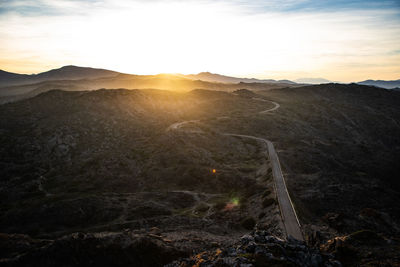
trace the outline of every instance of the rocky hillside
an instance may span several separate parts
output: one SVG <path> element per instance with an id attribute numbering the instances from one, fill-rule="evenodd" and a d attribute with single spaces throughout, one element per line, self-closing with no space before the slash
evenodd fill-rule
<path id="1" fill-rule="evenodd" d="M 82 266 L 101 266 L 109 262 L 108 256 L 90 262 L 94 255 L 119 255 L 117 267 L 140 262 L 139 266 L 159 265 L 184 266 L 215 264 L 238 264 L 288 266 L 340 266 L 338 260 L 347 266 L 375 266 L 384 259 L 388 266 L 395 265 L 399 258 L 400 186 L 398 178 L 400 153 L 400 93 L 366 86 L 329 84 L 323 85 L 251 92 L 243 89 L 232 93 L 218 91 L 196 90 L 186 93 L 155 90 L 141 90 L 49 91 L 28 99 L 0 106 L 0 230 L 1 262 L 9 266 L 27 266 L 27 262 L 41 266 L 48 266 L 66 256 Z M 248 140 L 227 136 L 222 133 L 235 133 L 262 137 L 274 141 L 292 199 L 299 215 L 307 245 L 294 240 L 282 241 L 285 236 L 275 195 L 270 164 L 263 145 L 254 140 Z M 143 246 L 155 251 L 159 257 L 151 258 L 139 249 Z M 175 131 L 169 127 L 176 122 L 195 120 Z M 277 102 L 281 106 L 272 112 L 259 113 L 275 106 L 266 99 Z"/>
<path id="2" fill-rule="evenodd" d="M 0 262 L 1 266 L 94 266 L 165 266 L 169 267 L 192 266 L 319 266 L 331 267 L 342 266 L 331 254 L 323 254 L 316 249 L 309 248 L 304 243 L 291 239 L 285 241 L 272 235 L 266 231 L 255 231 L 243 236 L 230 246 L 222 247 L 217 243 L 213 243 L 208 250 L 194 255 L 188 248 L 184 246 L 182 240 L 158 233 L 158 229 L 152 229 L 146 232 L 132 231 L 87 234 L 81 233 L 71 234 L 55 240 L 41 239 L 33 239 L 24 235 L 0 235 L 0 246 L 3 255 L 12 256 L 4 259 Z M 207 237 L 203 237 L 202 241 L 207 241 Z"/>
<path id="3" fill-rule="evenodd" d="M 271 116 L 256 116 L 251 120 L 244 120 L 240 123 L 228 121 L 212 124 L 223 131 L 227 129 L 244 134 L 251 134 L 270 139 L 275 143 L 287 180 L 289 190 L 307 235 L 316 239 L 318 244 L 336 236 L 345 236 L 366 229 L 391 240 L 399 238 L 400 190 L 398 178 L 400 154 L 400 112 L 399 108 L 400 94 L 393 91 L 357 85 L 347 85 L 330 84 L 290 89 L 275 90 L 262 93 L 267 98 L 280 103 L 280 109 Z M 365 257 L 365 253 L 355 249 L 348 253 L 353 255 L 352 260 Z M 393 258 L 377 250 L 373 253 L 371 248 L 371 258 Z"/>
<path id="4" fill-rule="evenodd" d="M 222 92 L 215 92 L 198 90 L 184 94 L 153 90 L 102 90 L 87 92 L 68 92 L 55 90 L 27 100 L 0 106 L 1 134 L 1 165 L 0 198 L 2 203 L 0 215 L 1 232 L 27 234 L 36 239 L 57 240 L 63 236 L 77 232 L 94 233 L 108 231 L 118 232 L 127 229 L 142 231 L 157 226 L 159 231 L 179 238 L 187 251 L 204 250 L 210 244 L 230 244 L 257 224 L 282 237 L 278 208 L 275 202 L 269 162 L 259 144 L 219 135 L 201 121 L 213 117 L 224 117 L 236 114 L 250 114 L 264 108 L 268 104 Z M 200 125 L 187 134 L 185 128 L 181 131 L 168 131 L 168 126 L 175 122 L 189 119 L 200 119 Z M 6 235 L 4 243 L 13 242 L 13 237 Z M 14 258 L 8 254 L 4 256 Z"/>
<path id="5" fill-rule="evenodd" d="M 392 229 L 397 229 L 393 220 L 399 222 L 399 200 L 400 184 L 396 174 L 399 172 L 400 146 L 400 120 L 399 113 L 400 93 L 392 91 L 357 85 L 347 85 L 329 84 L 291 89 L 275 90 L 263 93 L 266 97 L 280 103 L 280 109 L 272 116 L 257 116 L 252 120 L 247 120 L 240 124 L 225 121 L 226 125 L 218 123 L 218 127 L 229 128 L 236 127 L 235 131 L 266 137 L 275 142 L 282 163 L 287 174 L 288 183 L 304 221 L 313 221 L 317 218 L 321 218 L 329 212 L 341 214 L 341 227 L 350 231 L 356 230 L 347 219 L 362 220 L 363 209 L 372 208 L 378 213 L 382 212 L 391 218 L 388 222 Z M 389 218 L 382 214 L 383 218 Z"/>

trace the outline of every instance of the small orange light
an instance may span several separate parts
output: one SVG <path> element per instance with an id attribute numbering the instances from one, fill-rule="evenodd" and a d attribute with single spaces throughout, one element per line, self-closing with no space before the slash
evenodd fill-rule
<path id="1" fill-rule="evenodd" d="M 216 173 L 216 169 L 213 169 L 212 172 L 215 173 Z"/>

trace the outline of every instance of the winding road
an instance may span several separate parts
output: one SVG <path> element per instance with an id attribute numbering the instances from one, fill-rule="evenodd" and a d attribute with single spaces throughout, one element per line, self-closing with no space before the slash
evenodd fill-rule
<path id="1" fill-rule="evenodd" d="M 282 171 L 278 156 L 272 142 L 266 139 L 248 135 L 244 135 L 227 133 L 223 133 L 223 135 L 232 136 L 242 138 L 247 138 L 256 140 L 262 142 L 266 143 L 269 157 L 272 166 L 272 170 L 277 198 L 282 219 L 286 234 L 287 237 L 292 237 L 298 240 L 305 241 L 302 234 L 301 227 L 297 215 L 290 197 Z M 265 114 L 277 110 L 280 106 L 278 103 L 260 98 L 251 98 L 254 100 L 273 103 L 275 107 L 259 112 L 259 114 Z M 178 122 L 171 125 L 167 128 L 167 131 L 179 129 L 182 126 L 189 123 L 195 123 L 200 120 L 191 120 L 189 121 Z"/>

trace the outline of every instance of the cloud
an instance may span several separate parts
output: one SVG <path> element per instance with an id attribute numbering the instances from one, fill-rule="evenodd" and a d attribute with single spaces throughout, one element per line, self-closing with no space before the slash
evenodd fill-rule
<path id="1" fill-rule="evenodd" d="M 1 4 L 0 11 L 0 15 L 4 15 L 11 14 L 25 16 L 51 16 L 70 15 L 84 15 L 88 14 L 92 12 L 97 8 L 101 7 L 104 1 L 94 0 L 82 0 L 84 1 L 76 0 L 4 0 Z"/>
<path id="2" fill-rule="evenodd" d="M 134 5 L 138 3 L 146 3 L 150 4 L 159 3 L 187 3 L 200 5 L 214 3 L 222 4 L 227 4 L 240 7 L 256 13 L 271 12 L 275 11 L 284 12 L 303 12 L 307 11 L 309 12 L 322 11 L 331 12 L 347 10 L 360 10 L 397 9 L 399 15 L 400 1 L 390 0 L 321 0 L 317 1 L 313 0 L 225 0 L 118 0 L 114 1 L 110 0 L 1 0 L 0 12 L 5 13 L 10 12 L 14 12 L 26 15 L 57 15 L 62 14 L 68 11 L 72 11 L 79 12 L 80 10 L 89 9 L 88 11 L 93 11 L 92 8 L 112 6 L 117 7 L 124 7 Z"/>

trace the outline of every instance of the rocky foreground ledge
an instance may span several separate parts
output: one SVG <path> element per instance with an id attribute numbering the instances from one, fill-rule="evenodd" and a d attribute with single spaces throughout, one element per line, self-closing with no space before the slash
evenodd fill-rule
<path id="1" fill-rule="evenodd" d="M 321 254 L 318 250 L 310 248 L 303 242 L 290 238 L 286 241 L 271 235 L 266 231 L 254 231 L 248 235 L 244 235 L 236 245 L 225 248 L 218 248 L 213 251 L 203 252 L 188 258 L 178 260 L 165 266 L 169 267 L 210 266 L 238 266 L 242 267 L 261 266 L 316 266 L 342 266 L 340 262 L 334 259 L 333 254 Z"/>
<path id="2" fill-rule="evenodd" d="M 200 253 L 189 249 L 184 249 L 180 246 L 175 246 L 174 240 L 166 239 L 160 234 L 155 234 L 151 232 L 139 234 L 132 231 L 126 231 L 115 233 L 75 233 L 55 240 L 33 239 L 26 235 L 8 234 L 0 234 L 0 266 L 61 266 L 166 266 L 170 267 L 199 266 L 240 266 L 244 267 L 255 266 L 341 266 L 340 262 L 336 261 L 331 254 L 322 254 L 318 250 L 307 247 L 304 243 L 293 239 L 283 240 L 271 235 L 266 231 L 254 231 L 238 240 L 237 244 L 225 247 L 216 247 Z"/>

